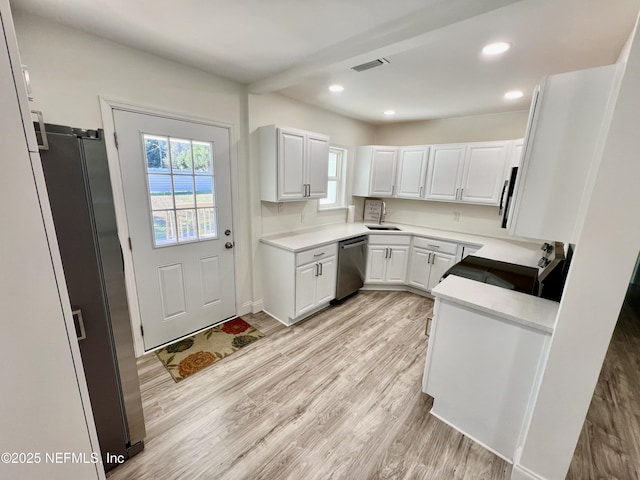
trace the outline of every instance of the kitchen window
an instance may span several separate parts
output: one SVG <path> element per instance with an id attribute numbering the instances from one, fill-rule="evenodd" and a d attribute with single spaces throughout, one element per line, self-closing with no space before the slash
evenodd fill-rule
<path id="1" fill-rule="evenodd" d="M 344 202 L 345 192 L 345 174 L 347 154 L 347 150 L 336 146 L 331 146 L 329 149 L 328 174 L 327 197 L 319 200 L 318 205 L 318 210 L 328 210 L 341 208 L 345 208 Z"/>

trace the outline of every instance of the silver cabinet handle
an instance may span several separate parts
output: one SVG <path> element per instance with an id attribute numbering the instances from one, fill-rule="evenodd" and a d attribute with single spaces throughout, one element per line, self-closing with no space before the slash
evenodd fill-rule
<path id="1" fill-rule="evenodd" d="M 86 332 L 84 324 L 83 317 L 81 309 L 77 309 L 72 311 L 72 316 L 74 324 L 76 330 L 77 340 L 82 340 L 86 338 Z"/>
<path id="2" fill-rule="evenodd" d="M 32 110 L 31 109 L 31 113 L 36 115 L 39 126 L 42 142 L 42 144 L 38 144 L 39 150 L 49 150 L 48 140 L 43 117 L 42 111 Z"/>
<path id="3" fill-rule="evenodd" d="M 432 317 L 427 317 L 426 321 L 425 330 L 425 335 L 428 336 L 429 336 L 430 332 L 430 329 L 432 321 Z"/>
<path id="4" fill-rule="evenodd" d="M 465 188 L 461 188 L 460 193 L 460 200 L 462 200 L 464 189 Z"/>
<path id="5" fill-rule="evenodd" d="M 307 197 L 310 197 L 310 186 L 312 185 L 308 184 L 307 185 Z"/>
<path id="6" fill-rule="evenodd" d="M 459 192 L 460 189 L 458 187 L 456 190 L 455 199 L 458 200 Z"/>
<path id="7" fill-rule="evenodd" d="M 431 262 L 431 258 L 432 254 L 430 251 L 428 254 L 428 262 L 426 263 L 430 264 Z"/>
<path id="8" fill-rule="evenodd" d="M 428 244 L 428 248 L 429 247 L 436 249 L 438 249 L 441 247 L 438 245 Z"/>
<path id="9" fill-rule="evenodd" d="M 419 193 L 419 197 L 422 197 L 423 193 L 424 186 L 420 186 Z"/>
<path id="10" fill-rule="evenodd" d="M 22 64 L 21 67 L 25 84 L 27 92 L 27 96 L 29 102 L 34 100 L 34 98 L 31 85 L 30 76 L 26 65 Z"/>
<path id="11" fill-rule="evenodd" d="M 395 192 L 395 185 L 392 185 L 391 197 L 392 196 L 393 196 Z"/>
<path id="12" fill-rule="evenodd" d="M 321 263 L 318 264 L 320 269 L 319 275 L 322 276 L 323 274 L 323 264 Z"/>
<path id="13" fill-rule="evenodd" d="M 389 257 L 391 260 L 392 256 L 392 248 L 389 248 Z"/>
<path id="14" fill-rule="evenodd" d="M 432 257 L 432 265 L 436 264 L 435 263 L 435 262 L 437 255 L 435 252 Z"/>
<path id="15" fill-rule="evenodd" d="M 319 265 L 317 262 L 315 265 L 315 275 L 313 275 L 317 277 L 319 274 Z"/>
<path id="16" fill-rule="evenodd" d="M 321 252 L 317 254 L 314 254 L 313 256 L 314 258 L 319 257 L 325 255 L 325 252 Z"/>

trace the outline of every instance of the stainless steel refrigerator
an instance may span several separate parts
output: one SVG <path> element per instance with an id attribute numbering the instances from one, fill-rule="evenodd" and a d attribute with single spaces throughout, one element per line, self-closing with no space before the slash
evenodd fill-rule
<path id="1" fill-rule="evenodd" d="M 105 470 L 109 470 L 118 464 L 116 456 L 126 459 L 141 451 L 144 445 L 145 430 L 139 382 L 134 352 L 125 286 L 122 253 L 118 239 L 103 131 L 82 130 L 47 124 L 45 128 L 49 149 L 41 151 L 41 158 L 68 290 L 94 417 Z"/>

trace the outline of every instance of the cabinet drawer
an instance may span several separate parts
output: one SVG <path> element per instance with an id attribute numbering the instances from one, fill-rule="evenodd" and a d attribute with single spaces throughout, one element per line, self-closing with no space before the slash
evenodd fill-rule
<path id="1" fill-rule="evenodd" d="M 296 256 L 296 266 L 300 266 L 311 262 L 318 261 L 323 259 L 337 254 L 337 243 L 334 243 L 297 253 Z"/>
<path id="2" fill-rule="evenodd" d="M 372 235 L 369 235 L 368 244 L 387 245 L 410 245 L 411 236 L 407 235 L 394 235 L 396 234 L 388 235 L 383 235 L 376 234 Z"/>
<path id="3" fill-rule="evenodd" d="M 457 244 L 428 238 L 416 237 L 414 239 L 414 247 L 418 247 L 437 252 L 446 253 L 455 255 L 457 252 Z"/>

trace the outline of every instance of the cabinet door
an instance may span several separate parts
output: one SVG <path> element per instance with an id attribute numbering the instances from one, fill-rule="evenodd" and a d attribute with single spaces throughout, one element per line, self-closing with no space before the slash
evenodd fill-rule
<path id="1" fill-rule="evenodd" d="M 370 196 L 392 196 L 395 191 L 396 165 L 397 163 L 397 148 L 380 148 L 376 147 L 373 151 L 372 166 L 370 185 Z"/>
<path id="2" fill-rule="evenodd" d="M 429 147 L 424 146 L 422 147 L 409 147 L 401 148 L 399 156 L 396 197 L 403 198 L 422 198 L 424 193 L 424 188 L 426 177 Z"/>
<path id="3" fill-rule="evenodd" d="M 295 318 L 314 309 L 316 305 L 316 273 L 318 268 L 316 263 L 310 263 L 296 268 L 295 295 Z"/>
<path id="4" fill-rule="evenodd" d="M 503 182 L 506 176 L 505 169 L 507 160 L 508 144 L 504 142 L 493 142 L 489 143 L 473 144 L 468 145 L 464 167 L 464 180 L 462 184 L 460 199 L 465 202 L 480 204 L 498 205 Z"/>
<path id="5" fill-rule="evenodd" d="M 307 138 L 307 155 L 305 165 L 306 166 L 305 183 L 309 184 L 309 198 L 323 198 L 327 197 L 328 169 L 329 141 L 328 137 L 313 134 L 309 134 Z"/>
<path id="6" fill-rule="evenodd" d="M 432 263 L 428 286 L 428 291 L 429 291 L 438 284 L 443 274 L 451 267 L 456 263 L 454 255 L 438 253 L 434 253 L 431 258 Z"/>
<path id="7" fill-rule="evenodd" d="M 368 246 L 367 263 L 365 282 L 378 283 L 385 281 L 385 275 L 388 247 L 380 246 Z"/>
<path id="8" fill-rule="evenodd" d="M 316 305 L 320 305 L 328 302 L 335 298 L 336 291 L 337 269 L 336 257 L 332 256 L 324 259 L 320 263 L 320 275 L 316 279 Z"/>
<path id="9" fill-rule="evenodd" d="M 304 169 L 305 147 L 305 133 L 292 130 L 278 129 L 278 198 L 281 200 L 294 199 L 302 199 L 304 195 Z"/>
<path id="10" fill-rule="evenodd" d="M 387 263 L 385 279 L 385 283 L 396 284 L 405 284 L 406 273 L 409 251 L 409 246 L 395 246 L 391 247 L 390 258 L 387 259 Z"/>
<path id="11" fill-rule="evenodd" d="M 427 180 L 426 194 L 425 198 L 429 200 L 456 201 L 459 191 L 463 173 L 464 158 L 466 149 L 466 145 L 436 145 L 431 147 L 428 169 Z"/>
<path id="12" fill-rule="evenodd" d="M 429 262 L 431 252 L 425 249 L 413 247 L 411 250 L 408 283 L 411 286 L 425 290 L 428 290 L 429 275 L 431 270 L 431 265 Z"/>

